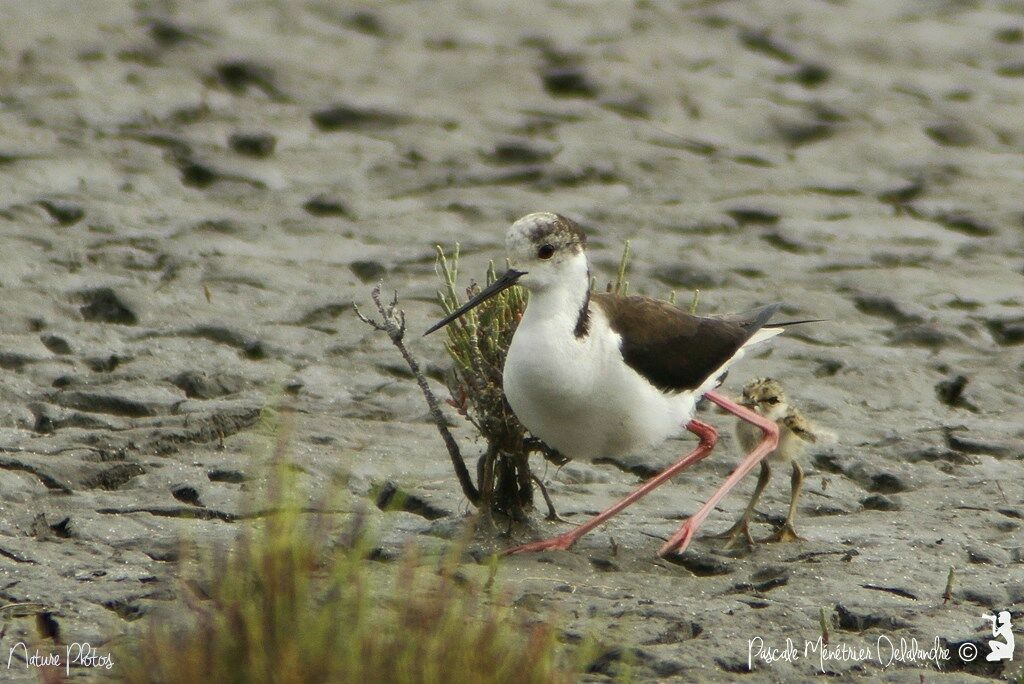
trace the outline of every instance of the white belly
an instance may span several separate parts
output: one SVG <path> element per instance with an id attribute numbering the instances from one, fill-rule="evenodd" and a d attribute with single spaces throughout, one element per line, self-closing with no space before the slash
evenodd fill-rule
<path id="1" fill-rule="evenodd" d="M 625 364 L 619 351 L 619 336 L 609 329 L 601 311 L 593 306 L 590 334 L 577 339 L 562 322 L 531 319 L 528 310 L 511 343 L 503 372 L 505 393 L 517 417 L 532 434 L 570 458 L 585 459 L 637 451 L 659 444 L 668 437 L 681 432 L 694 413 L 695 399 L 693 393 L 664 394 Z"/>

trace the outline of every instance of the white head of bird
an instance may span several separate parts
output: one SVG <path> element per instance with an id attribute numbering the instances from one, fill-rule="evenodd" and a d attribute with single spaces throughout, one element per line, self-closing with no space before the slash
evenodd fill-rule
<path id="1" fill-rule="evenodd" d="M 575 315 L 587 301 L 590 284 L 589 267 L 585 249 L 586 236 L 577 224 L 557 214 L 546 212 L 537 212 L 525 216 L 512 223 L 506 234 L 506 250 L 511 267 L 472 299 L 430 328 L 425 334 L 429 334 L 445 326 L 479 304 L 515 284 L 526 287 L 535 296 L 530 303 L 536 309 L 546 308 L 540 300 L 548 300 L 552 311 L 563 311 Z"/>
<path id="2" fill-rule="evenodd" d="M 583 293 L 589 286 L 589 270 L 585 251 L 586 237 L 577 225 L 554 213 L 540 212 L 524 216 L 511 225 L 506 234 L 507 255 L 513 267 L 524 272 L 518 282 L 534 292 L 541 292 L 553 287 L 578 289 Z"/>

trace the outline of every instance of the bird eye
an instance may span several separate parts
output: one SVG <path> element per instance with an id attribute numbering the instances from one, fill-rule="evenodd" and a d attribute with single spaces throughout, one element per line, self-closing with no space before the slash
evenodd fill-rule
<path id="1" fill-rule="evenodd" d="M 780 403 L 780 399 L 778 397 L 770 396 L 772 397 L 767 397 L 764 401 L 768 404 L 772 404 L 772 405 Z"/>
<path id="2" fill-rule="evenodd" d="M 553 255 L 555 251 L 555 247 L 549 244 L 545 244 L 538 249 L 537 255 L 539 259 L 544 260 L 550 259 Z"/>

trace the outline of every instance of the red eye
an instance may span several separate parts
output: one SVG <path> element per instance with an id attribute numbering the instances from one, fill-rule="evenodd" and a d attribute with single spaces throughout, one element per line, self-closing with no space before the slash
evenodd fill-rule
<path id="1" fill-rule="evenodd" d="M 550 259 L 554 255 L 555 249 L 553 245 L 546 244 L 539 248 L 537 255 L 539 259 L 544 260 Z"/>

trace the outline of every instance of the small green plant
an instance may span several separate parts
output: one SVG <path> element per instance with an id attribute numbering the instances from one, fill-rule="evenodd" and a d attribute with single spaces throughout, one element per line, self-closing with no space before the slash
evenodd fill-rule
<path id="1" fill-rule="evenodd" d="M 556 643 L 557 630 L 550 622 L 524 624 L 502 598 L 494 598 L 493 577 L 484 583 L 468 578 L 457 568 L 458 548 L 439 562 L 425 562 L 411 548 L 397 563 L 378 563 L 367 559 L 372 545 L 362 516 L 355 513 L 341 538 L 332 537 L 326 517 L 303 510 L 293 473 L 282 460 L 269 482 L 266 505 L 271 512 L 243 532 L 231 549 L 193 556 L 191 566 L 199 568 L 181 584 L 186 597 L 184 614 L 152 616 L 139 639 L 122 645 L 114 660 L 123 682 L 245 682 L 286 684 L 312 682 L 568 682 L 574 679 L 564 651 Z"/>
<path id="2" fill-rule="evenodd" d="M 492 507 L 516 519 L 523 519 L 523 510 L 533 507 L 533 481 L 528 460 L 531 450 L 541 446 L 528 439 L 526 430 L 516 417 L 503 393 L 502 375 L 505 358 L 515 330 L 525 310 L 528 296 L 524 288 L 515 286 L 490 299 L 447 326 L 446 348 L 455 365 L 448 384 L 450 395 L 448 403 L 473 424 L 488 445 L 477 466 L 481 509 L 488 513 Z M 463 305 L 457 288 L 459 249 L 457 244 L 450 260 L 439 245 L 436 249 L 438 269 L 444 287 L 438 294 L 439 302 L 446 315 Z M 486 274 L 486 286 L 495 281 L 497 275 L 492 261 Z M 476 295 L 481 289 L 474 283 L 465 292 L 467 299 Z"/>

